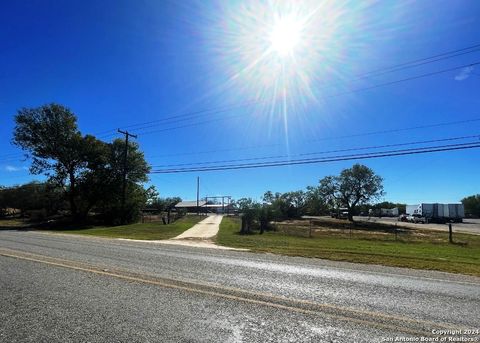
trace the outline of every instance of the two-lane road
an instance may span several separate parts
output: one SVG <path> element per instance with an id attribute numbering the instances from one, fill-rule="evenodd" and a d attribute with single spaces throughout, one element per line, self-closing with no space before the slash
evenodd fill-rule
<path id="1" fill-rule="evenodd" d="M 80 341 L 97 342 L 317 342 L 375 342 L 398 337 L 435 337 L 431 330 L 462 329 L 480 329 L 480 278 L 435 272 L 421 271 L 242 252 L 115 240 L 34 232 L 0 231 L 0 341 L 11 342 L 76 342 Z"/>

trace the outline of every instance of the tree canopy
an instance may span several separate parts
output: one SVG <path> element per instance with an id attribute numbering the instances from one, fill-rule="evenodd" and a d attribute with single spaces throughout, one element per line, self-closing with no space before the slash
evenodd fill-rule
<path id="1" fill-rule="evenodd" d="M 328 176 L 320 180 L 319 190 L 330 205 L 338 207 L 346 207 L 349 213 L 348 218 L 352 221 L 354 212 L 357 205 L 362 205 L 379 198 L 384 195 L 383 188 L 383 179 L 379 176 L 375 174 L 373 170 L 364 165 L 356 164 L 351 168 L 345 169 L 337 176 Z"/>
<path id="2" fill-rule="evenodd" d="M 122 139 L 117 139 L 110 143 L 104 142 L 91 135 L 82 136 L 78 128 L 75 114 L 65 107 L 57 104 L 50 104 L 35 108 L 24 108 L 18 111 L 15 120 L 13 143 L 23 149 L 32 160 L 30 171 L 34 174 L 43 174 L 47 176 L 50 183 L 54 184 L 63 189 L 72 216 L 77 219 L 85 218 L 94 206 L 104 214 L 107 221 L 112 221 L 119 215 L 124 165 L 125 143 Z M 138 145 L 129 141 L 126 168 L 128 177 L 127 190 L 127 215 L 132 221 L 146 201 L 145 191 L 141 185 L 148 180 L 149 167 Z"/>
<path id="3" fill-rule="evenodd" d="M 475 194 L 477 195 L 473 195 L 463 198 L 461 201 L 464 206 L 466 214 L 471 216 L 480 217 L 480 194 Z"/>

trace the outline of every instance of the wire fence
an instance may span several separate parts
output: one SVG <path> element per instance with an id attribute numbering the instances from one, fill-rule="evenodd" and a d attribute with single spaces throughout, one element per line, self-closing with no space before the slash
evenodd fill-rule
<path id="1" fill-rule="evenodd" d="M 396 223 L 387 224 L 375 222 L 350 222 L 346 220 L 311 220 L 296 220 L 272 223 L 274 230 L 278 232 L 286 235 L 307 238 L 319 238 L 358 239 L 385 242 L 392 241 L 406 242 L 443 243 L 447 242 L 460 244 L 465 243 L 469 236 L 473 240 L 477 236 L 468 235 L 461 233 L 455 233 L 455 224 L 446 224 L 444 230 L 424 228 L 411 228 Z"/>

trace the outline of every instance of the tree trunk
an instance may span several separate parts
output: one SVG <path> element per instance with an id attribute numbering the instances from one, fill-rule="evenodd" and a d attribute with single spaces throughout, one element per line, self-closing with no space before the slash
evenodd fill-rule
<path id="1" fill-rule="evenodd" d="M 249 231 L 248 223 L 245 217 L 243 215 L 241 218 L 241 227 L 240 234 L 247 234 Z"/>
<path id="2" fill-rule="evenodd" d="M 348 208 L 348 219 L 351 223 L 352 222 L 354 221 L 353 216 L 353 210 L 352 208 Z"/>
<path id="3" fill-rule="evenodd" d="M 69 200 L 71 214 L 74 219 L 77 219 L 78 215 L 78 212 L 77 207 L 75 201 L 75 195 L 76 191 L 75 182 L 75 177 L 72 171 L 69 174 L 70 188 L 68 196 L 68 200 Z"/>
<path id="4" fill-rule="evenodd" d="M 260 234 L 263 234 L 266 228 L 267 224 L 267 222 L 263 220 L 260 220 Z"/>

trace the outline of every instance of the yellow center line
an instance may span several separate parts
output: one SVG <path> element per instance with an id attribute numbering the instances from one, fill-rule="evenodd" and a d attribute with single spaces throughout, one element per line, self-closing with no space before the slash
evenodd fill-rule
<path id="1" fill-rule="evenodd" d="M 121 238 L 116 238 L 96 236 L 89 236 L 81 234 L 69 234 L 54 232 L 37 232 L 38 234 L 64 236 L 69 238 L 74 237 L 89 240 L 109 240 L 111 245 L 126 247 L 134 247 L 136 248 L 142 245 L 153 245 L 155 244 L 168 245 L 158 241 L 138 240 L 134 240 Z M 479 282 L 437 278 L 426 276 L 419 276 L 403 274 L 398 274 L 366 269 L 360 271 L 372 275 L 380 275 L 392 277 L 397 277 L 399 276 L 411 279 L 415 279 L 423 281 L 427 281 L 467 285 L 480 286 L 480 280 L 477 276 L 459 274 L 462 276 L 466 276 L 470 278 L 475 278 L 479 279 Z M 326 265 L 322 267 L 333 268 L 349 272 L 359 272 L 358 269 L 336 266 Z M 202 253 L 203 255 L 215 257 L 230 257 L 229 255 L 211 254 Z M 256 259 L 252 259 L 253 261 L 260 262 L 265 262 L 264 260 Z M 232 251 L 243 251 L 240 247 L 240 249 L 233 248 Z M 389 268 L 401 268 L 403 267 L 387 266 L 383 266 Z M 134 242 L 140 244 L 125 244 L 129 242 Z M 115 241 L 125 243 L 116 244 Z M 170 246 L 175 246 L 175 244 L 167 244 Z M 375 267 L 375 265 L 369 265 L 369 267 Z M 245 251 L 251 252 L 250 250 L 246 249 Z M 176 252 L 180 252 L 180 250 L 175 250 Z M 350 261 L 345 263 L 351 263 Z"/>
<path id="2" fill-rule="evenodd" d="M 459 328 L 457 324 L 440 323 L 421 320 L 369 311 L 351 309 L 334 305 L 317 303 L 306 300 L 296 299 L 291 299 L 266 293 L 246 291 L 241 289 L 229 287 L 218 286 L 207 284 L 194 284 L 187 286 L 171 283 L 173 282 L 188 283 L 183 281 L 173 279 L 167 282 L 123 274 L 117 272 L 95 269 L 99 267 L 87 266 L 79 266 L 79 262 L 29 253 L 8 249 L 0 249 L 0 256 L 2 256 L 24 260 L 91 273 L 97 274 L 140 283 L 155 285 L 165 288 L 176 289 L 189 292 L 260 305 L 281 309 L 294 312 L 315 315 L 322 314 L 345 321 L 359 324 L 408 333 L 408 334 L 428 336 L 432 334 L 427 331 L 421 331 L 417 329 L 411 329 L 395 324 L 386 324 L 375 321 L 375 318 L 381 320 L 392 320 L 416 324 L 427 325 L 430 329 L 441 327 L 451 329 L 452 327 Z M 270 301 L 254 299 L 248 297 L 222 293 L 217 291 L 201 289 L 192 286 L 209 287 L 218 290 L 240 293 L 254 297 L 260 297 L 269 298 Z M 318 310 L 302 308 L 300 305 L 306 305 L 322 309 L 341 311 L 347 314 L 338 314 L 322 312 Z M 354 315 L 369 316 L 374 318 L 368 319 L 362 319 L 349 317 L 348 313 Z M 273 302 L 271 301 L 277 301 L 293 303 L 293 305 L 286 305 Z M 300 306 L 294 306 L 296 304 Z"/>

